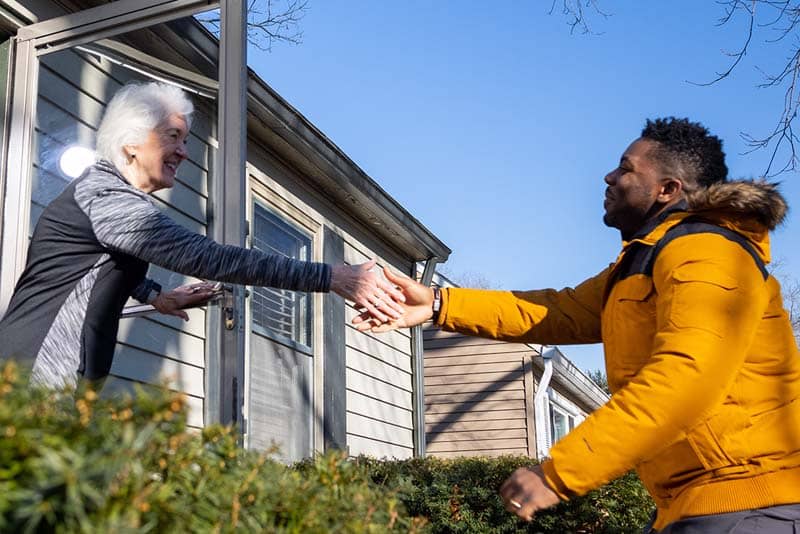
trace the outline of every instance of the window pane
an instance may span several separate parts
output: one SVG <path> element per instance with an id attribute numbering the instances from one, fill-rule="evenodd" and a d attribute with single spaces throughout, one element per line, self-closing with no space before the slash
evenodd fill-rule
<path id="1" fill-rule="evenodd" d="M 568 425 L 567 416 L 552 405 L 550 405 L 550 416 L 551 430 L 554 444 L 556 442 L 568 433 Z"/>
<path id="2" fill-rule="evenodd" d="M 264 287 L 255 287 L 253 291 L 252 306 L 252 313 L 254 329 L 262 329 L 275 336 L 287 339 L 305 346 L 310 346 L 310 309 L 311 301 L 307 293 Z M 254 210 L 253 248 L 272 254 L 308 261 L 311 241 L 308 237 L 302 234 L 260 205 L 256 204 Z"/>

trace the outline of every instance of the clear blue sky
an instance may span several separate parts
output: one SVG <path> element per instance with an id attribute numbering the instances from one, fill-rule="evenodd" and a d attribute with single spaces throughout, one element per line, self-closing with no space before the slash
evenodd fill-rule
<path id="1" fill-rule="evenodd" d="M 250 47 L 249 63 L 259 75 L 320 129 L 401 204 L 453 250 L 448 266 L 450 273 L 479 273 L 501 289 L 527 289 L 573 285 L 602 269 L 615 258 L 621 244 L 617 232 L 602 225 L 603 178 L 651 116 L 686 116 L 701 122 L 724 140 L 732 177 L 758 177 L 765 171 L 770 152 L 741 155 L 747 148 L 738 133 L 763 134 L 773 127 L 783 105 L 783 89 L 756 89 L 762 78 L 756 67 L 777 70 L 787 50 L 761 45 L 768 35 L 756 36 L 754 47 L 730 79 L 708 88 L 686 83 L 708 81 L 729 63 L 722 50 L 736 50 L 744 38 L 744 19 L 717 28 L 722 9 L 713 1 L 644 2 L 599 0 L 610 16 L 590 15 L 594 34 L 570 34 L 566 19 L 557 12 L 548 16 L 549 2 L 533 2 L 312 0 L 302 24 L 304 38 L 301 46 L 276 45 L 270 54 Z M 783 192 L 795 209 L 773 238 L 773 258 L 783 260 L 783 271 L 800 279 L 800 244 L 796 211 L 800 202 L 800 176 L 782 174 Z M 561 347 L 580 368 L 603 368 L 601 348 L 597 347 Z"/>

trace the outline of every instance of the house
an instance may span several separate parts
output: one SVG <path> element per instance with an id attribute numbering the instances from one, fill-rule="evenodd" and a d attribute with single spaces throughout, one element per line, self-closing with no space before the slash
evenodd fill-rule
<path id="1" fill-rule="evenodd" d="M 354 163 L 338 147 L 254 73 L 242 67 L 242 25 L 224 25 L 221 43 L 191 17 L 219 3 L 199 0 L 1 0 L 0 9 L 0 124 L 3 142 L 0 151 L 0 314 L 4 311 L 24 263 L 28 239 L 43 208 L 81 171 L 80 159 L 91 146 L 105 105 L 118 88 L 130 81 L 155 79 L 178 85 L 191 94 L 197 109 L 188 146 L 189 159 L 182 164 L 175 187 L 155 194 L 157 205 L 180 224 L 225 243 L 241 244 L 306 260 L 356 264 L 372 258 L 401 272 L 414 273 L 418 261 L 426 264 L 423 280 L 430 280 L 436 263 L 447 260 L 450 250 Z M 350 453 L 403 458 L 421 454 L 424 446 L 422 418 L 422 334 L 420 328 L 378 336 L 358 332 L 348 323 L 357 312 L 337 295 L 309 295 L 263 288 L 233 288 L 218 302 L 190 312 L 190 322 L 154 314 L 122 319 L 114 363 L 105 390 L 113 391 L 168 379 L 171 387 L 188 395 L 189 424 L 197 428 L 215 422 L 238 423 L 247 447 L 266 448 L 275 441 L 288 461 L 330 448 L 347 449 Z M 187 282 L 183 277 L 152 266 L 149 274 L 168 288 Z M 228 13 L 241 13 L 241 2 L 221 2 Z"/>
<path id="2" fill-rule="evenodd" d="M 532 344 L 505 342 L 472 337 L 428 327 L 424 332 L 424 382 L 426 453 L 431 456 L 444 457 L 482 455 L 522 454 L 541 459 L 547 456 L 552 445 L 608 400 L 608 395 L 570 361 L 558 348 Z M 432 282 L 440 287 L 453 287 L 457 285 L 437 272 Z"/>

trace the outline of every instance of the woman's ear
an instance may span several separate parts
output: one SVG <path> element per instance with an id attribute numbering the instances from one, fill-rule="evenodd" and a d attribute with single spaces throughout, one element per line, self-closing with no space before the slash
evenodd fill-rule
<path id="1" fill-rule="evenodd" d="M 136 157 L 136 153 L 137 145 L 123 145 L 123 152 L 124 152 L 127 164 L 132 164 Z"/>

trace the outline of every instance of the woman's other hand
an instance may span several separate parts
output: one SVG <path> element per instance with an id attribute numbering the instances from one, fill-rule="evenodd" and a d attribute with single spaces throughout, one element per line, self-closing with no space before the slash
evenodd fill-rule
<path id="1" fill-rule="evenodd" d="M 219 284 L 204 282 L 200 282 L 181 286 L 170 291 L 160 293 L 150 304 L 162 314 L 176 316 L 188 321 L 189 318 L 184 309 L 194 307 L 205 303 L 220 292 L 220 288 Z"/>

